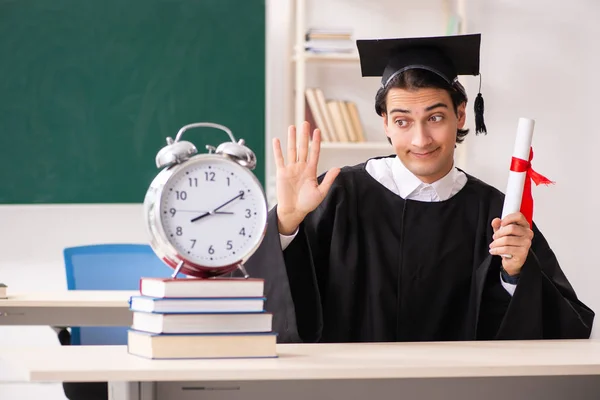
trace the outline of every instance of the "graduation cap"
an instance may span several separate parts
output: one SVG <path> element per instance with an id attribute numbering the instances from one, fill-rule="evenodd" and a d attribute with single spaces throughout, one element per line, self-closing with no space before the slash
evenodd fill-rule
<path id="1" fill-rule="evenodd" d="M 380 76 L 383 88 L 396 76 L 409 69 L 425 69 L 438 75 L 452 86 L 459 90 L 467 97 L 463 87 L 458 82 L 458 75 L 480 75 L 479 68 L 481 34 L 470 34 L 466 35 L 458 35 L 431 37 L 357 40 L 357 44 L 362 72 L 362 76 Z M 476 128 L 476 133 L 487 133 L 483 117 L 484 104 L 480 90 L 474 104 Z"/>

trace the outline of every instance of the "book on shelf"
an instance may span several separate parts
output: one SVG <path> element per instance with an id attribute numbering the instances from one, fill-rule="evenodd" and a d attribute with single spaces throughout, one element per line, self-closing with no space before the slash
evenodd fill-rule
<path id="1" fill-rule="evenodd" d="M 353 30 L 346 28 L 313 28 L 315 27 L 307 29 L 305 36 L 305 41 L 316 40 L 351 40 L 353 35 Z"/>
<path id="2" fill-rule="evenodd" d="M 356 47 L 354 42 L 352 39 L 352 30 L 342 29 L 334 29 L 310 28 L 305 35 L 305 39 L 304 50 L 308 52 L 317 53 L 352 53 L 356 52 Z"/>
<path id="3" fill-rule="evenodd" d="M 266 358 L 277 357 L 276 344 L 276 333 L 271 332 L 261 333 L 215 334 L 157 334 L 132 330 L 128 330 L 128 353 L 150 359 L 187 359 L 210 358 Z"/>
<path id="4" fill-rule="evenodd" d="M 347 54 L 356 53 L 355 44 L 351 42 L 344 42 L 316 41 L 309 41 L 305 43 L 305 50 L 308 52 L 323 54 L 331 53 L 333 54 L 338 53 L 342 53 Z"/>
<path id="5" fill-rule="evenodd" d="M 209 279 L 193 278 L 183 279 L 161 278 L 150 278 L 144 277 L 140 279 L 140 294 L 144 296 L 159 298 L 186 298 L 209 297 L 229 298 L 234 297 L 262 297 L 264 290 L 264 280 L 256 278 L 215 278 Z"/>
<path id="6" fill-rule="evenodd" d="M 336 101 L 338 104 L 338 106 L 341 116 L 345 133 L 347 138 L 349 142 L 358 142 L 358 137 L 354 127 L 352 119 L 350 117 L 348 106 L 348 102 L 344 101 Z"/>
<path id="7" fill-rule="evenodd" d="M 343 142 L 350 142 L 348 135 L 346 131 L 346 127 L 344 122 L 341 107 L 341 102 L 334 100 L 327 100 L 327 108 L 332 119 L 335 131 L 338 141 Z"/>
<path id="8" fill-rule="evenodd" d="M 308 110 L 314 119 L 315 125 L 312 125 L 320 130 L 322 139 L 323 142 L 335 141 L 333 137 L 333 132 L 331 129 L 329 121 L 327 121 L 328 115 L 325 108 L 322 104 L 322 97 L 318 93 L 319 89 L 307 88 L 305 91 L 305 98 L 308 105 Z"/>
<path id="9" fill-rule="evenodd" d="M 322 139 L 325 142 L 365 142 L 365 138 L 362 124 L 355 102 L 333 99 L 326 99 L 321 88 L 307 88 L 305 91 L 306 105 L 305 118 L 312 118 L 315 125 L 310 125 L 321 129 Z"/>
<path id="10" fill-rule="evenodd" d="M 311 106 L 308 101 L 308 95 L 305 95 L 305 106 L 304 108 L 305 112 L 305 116 L 304 120 L 309 123 L 310 129 L 310 133 L 309 133 L 311 141 L 313 138 L 313 130 L 318 127 L 315 117 L 312 111 Z M 322 141 L 326 141 L 326 140 L 322 131 L 321 134 L 321 139 Z"/>
<path id="11" fill-rule="evenodd" d="M 346 104 L 352 125 L 354 129 L 356 141 L 360 142 L 364 142 L 366 141 L 362 124 L 360 118 L 358 109 L 355 103 L 351 102 L 346 102 Z"/>

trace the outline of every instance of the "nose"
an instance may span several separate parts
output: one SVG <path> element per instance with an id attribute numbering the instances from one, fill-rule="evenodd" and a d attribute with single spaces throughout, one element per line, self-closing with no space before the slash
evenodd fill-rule
<path id="1" fill-rule="evenodd" d="M 426 148 L 432 143 L 432 139 L 426 127 L 419 123 L 415 123 L 413 127 L 413 131 L 411 143 L 415 148 Z"/>

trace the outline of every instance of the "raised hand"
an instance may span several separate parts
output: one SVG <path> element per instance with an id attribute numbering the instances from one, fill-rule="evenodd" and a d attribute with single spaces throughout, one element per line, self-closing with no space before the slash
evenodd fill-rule
<path id="1" fill-rule="evenodd" d="M 321 138 L 319 129 L 314 129 L 312 143 L 309 153 L 309 142 L 310 126 L 308 122 L 304 122 L 296 144 L 296 127 L 292 126 L 288 127 L 287 163 L 284 162 L 280 141 L 274 138 L 273 149 L 277 170 L 277 199 L 278 203 L 277 210 L 279 233 L 286 235 L 293 234 L 306 215 L 318 207 L 325 197 L 340 170 L 336 168 L 329 170 L 320 185 L 317 180 L 317 167 L 320 151 Z"/>

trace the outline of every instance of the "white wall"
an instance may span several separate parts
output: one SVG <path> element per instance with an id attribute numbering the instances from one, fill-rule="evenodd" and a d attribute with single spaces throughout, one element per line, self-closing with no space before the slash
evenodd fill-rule
<path id="1" fill-rule="evenodd" d="M 592 250 L 595 246 L 595 234 L 600 222 L 595 206 L 598 191 L 591 176 L 600 166 L 594 152 L 600 145 L 600 135 L 596 135 L 595 116 L 596 94 L 600 92 L 600 46 L 595 45 L 595 39 L 600 37 L 600 3 L 595 0 L 578 0 L 570 3 L 533 0 L 525 2 L 518 0 L 484 1 L 468 0 L 468 32 L 482 32 L 482 71 L 488 136 L 470 136 L 467 140 L 467 171 L 502 189 L 505 185 L 517 121 L 520 115 L 536 119 L 534 167 L 558 183 L 554 186 L 534 188 L 536 221 L 554 248 L 563 267 L 582 300 L 596 310 L 600 310 L 600 297 L 596 288 L 600 275 Z M 61 252 L 65 246 L 103 242 L 145 242 L 140 205 L 86 206 L 0 206 L 0 281 L 7 282 L 10 291 L 64 289 L 66 285 Z M 358 36 L 378 36 L 433 35 L 443 33 L 443 9 L 439 7 L 440 1 L 404 2 L 389 0 L 320 0 L 322 12 L 311 11 L 307 14 L 315 24 L 331 26 L 353 26 Z M 292 66 L 288 59 L 293 6 L 291 0 L 268 0 L 267 127 L 268 182 L 272 200 L 273 170 L 270 139 L 275 136 L 285 137 L 291 115 Z M 54 333 L 45 327 L 4 328 L 0 329 L 0 346 L 32 342 L 58 346 Z M 337 86 L 336 93 L 367 93 L 362 106 L 368 113 L 372 108 L 371 83 L 349 76 L 359 71 L 349 65 L 341 77 L 349 84 Z M 40 385 L 0 385 L 0 398 L 4 400 L 40 398 Z M 49 390 L 42 396 L 49 400 L 64 399 L 59 385 L 42 385 Z M 479 81 L 473 78 L 464 78 L 474 99 Z M 373 125 L 368 135 L 377 135 L 377 126 Z M 310 79 L 323 79 L 324 75 L 316 74 Z M 471 113 L 470 128 L 474 126 Z"/>
<path id="2" fill-rule="evenodd" d="M 270 205 L 275 204 L 275 179 L 274 175 L 275 165 L 272 155 L 272 139 L 276 137 L 283 137 L 292 118 L 292 106 L 290 102 L 283 100 L 291 98 L 293 91 L 293 86 L 289 72 L 291 64 L 292 52 L 291 48 L 293 27 L 290 23 L 293 19 L 293 2 L 289 0 L 266 0 L 266 47 L 267 51 L 266 62 L 266 91 L 265 95 L 266 101 L 266 127 L 265 142 L 267 159 L 265 169 L 265 190 Z"/>
<path id="3" fill-rule="evenodd" d="M 98 243 L 147 243 L 143 222 L 141 204 L 116 204 L 112 205 L 72 205 L 0 206 L 0 282 L 7 283 L 9 293 L 24 291 L 50 291 L 66 289 L 66 279 L 62 251 L 65 247 Z M 38 345 L 59 346 L 56 335 L 49 327 L 39 326 L 31 326 L 21 327 L 0 327 L 0 346 L 25 345 L 32 343 Z M 65 399 L 61 384 L 18 384 L 0 385 L 0 400 L 15 400 L 41 398 L 52 400 Z"/>
<path id="4" fill-rule="evenodd" d="M 596 311 L 600 313 L 600 295 L 597 288 L 600 281 L 600 270 L 592 250 L 597 246 L 596 237 L 600 220 L 597 210 L 599 189 L 593 180 L 593 174 L 600 170 L 600 162 L 597 154 L 600 140 L 595 123 L 600 89 L 600 47 L 596 43 L 600 30 L 597 20 L 600 15 L 600 2 L 593 0 L 578 0 L 566 3 L 541 0 L 522 1 L 518 0 L 488 1 L 469 0 L 469 29 L 473 32 L 482 32 L 482 90 L 485 100 L 488 136 L 469 136 L 467 163 L 468 171 L 504 190 L 519 116 L 533 118 L 536 122 L 533 140 L 534 155 L 533 168 L 557 183 L 552 186 L 533 187 L 535 205 L 534 218 L 555 251 L 562 267 L 582 300 Z M 599 337 L 597 320 L 592 337 Z M 475 88 L 478 80 L 473 79 L 470 86 Z"/>

